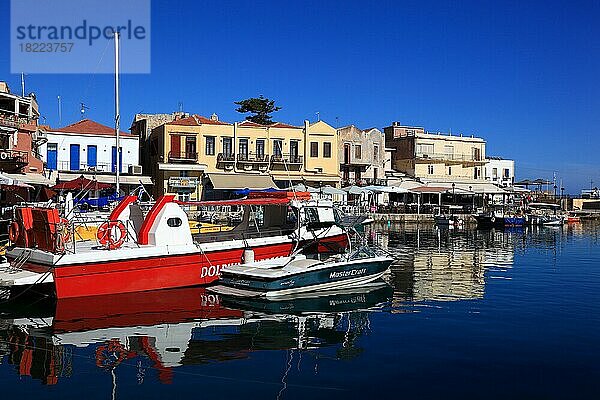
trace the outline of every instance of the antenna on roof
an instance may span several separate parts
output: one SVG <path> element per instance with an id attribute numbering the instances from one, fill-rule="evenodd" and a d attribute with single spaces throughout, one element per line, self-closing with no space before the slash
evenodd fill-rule
<path id="1" fill-rule="evenodd" d="M 25 83 L 24 74 L 22 71 L 21 76 L 21 81 L 22 93 L 22 97 L 25 97 Z"/>
<path id="2" fill-rule="evenodd" d="M 81 117 L 82 121 L 84 119 L 84 115 L 85 111 L 90 109 L 91 108 L 87 106 L 82 102 L 80 103 L 81 107 L 80 109 Z"/>
<path id="3" fill-rule="evenodd" d="M 320 121 L 320 112 L 317 111 L 316 113 L 317 119 L 317 121 Z"/>
<path id="4" fill-rule="evenodd" d="M 178 104 L 178 112 L 183 112 L 184 105 L 182 101 L 179 101 Z"/>
<path id="5" fill-rule="evenodd" d="M 62 127 L 62 113 L 61 96 L 59 95 L 57 96 L 58 106 L 58 113 L 59 123 L 59 127 Z"/>

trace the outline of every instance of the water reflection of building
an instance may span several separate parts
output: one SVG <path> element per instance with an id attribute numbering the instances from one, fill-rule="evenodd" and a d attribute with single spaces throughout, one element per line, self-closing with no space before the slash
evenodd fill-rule
<path id="1" fill-rule="evenodd" d="M 72 362 L 73 354 L 80 353 L 79 357 L 88 357 L 92 348 L 93 361 L 99 369 L 119 372 L 118 366 L 124 362 L 138 367 L 137 379 L 144 379 L 146 369 L 157 370 L 160 383 L 171 383 L 175 367 L 248 358 L 252 352 L 263 350 L 312 349 L 335 347 L 338 359 L 353 357 L 362 352 L 356 340 L 370 329 L 367 309 L 391 299 L 392 287 L 382 285 L 336 293 L 316 299 L 304 299 L 283 301 L 274 306 L 267 302 L 232 303 L 225 306 L 217 295 L 208 293 L 204 288 L 192 288 L 81 299 L 67 299 L 58 301 L 53 315 L 0 320 L 0 342 L 6 345 L 0 348 L 0 358 L 15 366 L 15 372 L 21 376 L 31 376 L 47 384 L 52 384 L 75 373 Z"/>
<path id="2" fill-rule="evenodd" d="M 514 243 L 517 238 L 509 233 L 492 231 L 442 230 L 436 227 L 405 226 L 375 235 L 375 240 L 394 254 L 398 260 L 392 268 L 391 282 L 395 289 L 394 299 L 395 305 L 410 301 L 421 301 L 426 300 L 445 301 L 475 299 L 480 299 L 484 297 L 486 272 L 493 268 L 505 268 L 513 263 Z"/>

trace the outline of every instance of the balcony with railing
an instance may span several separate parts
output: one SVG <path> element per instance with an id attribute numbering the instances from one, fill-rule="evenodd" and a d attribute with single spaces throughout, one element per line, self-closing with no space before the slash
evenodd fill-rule
<path id="1" fill-rule="evenodd" d="M 90 165 L 84 162 L 82 162 L 76 165 L 71 163 L 70 161 L 57 161 L 57 167 L 59 171 L 65 171 L 92 172 L 97 172 L 112 173 L 116 172 L 111 163 L 97 163 L 93 165 Z M 128 173 L 131 167 L 138 164 L 121 163 L 121 172 Z M 50 168 L 46 164 L 46 168 Z"/>
<path id="2" fill-rule="evenodd" d="M 11 173 L 15 172 L 19 172 L 28 164 L 29 160 L 29 153 L 25 151 L 12 150 L 4 149 L 0 149 L 0 171 L 3 171 Z"/>
<path id="3" fill-rule="evenodd" d="M 303 157 L 299 155 L 293 154 L 277 154 L 279 155 L 275 155 L 271 156 L 271 163 L 274 164 L 302 164 L 303 162 Z"/>
<path id="4" fill-rule="evenodd" d="M 371 157 L 361 157 L 359 158 L 354 156 L 347 157 L 346 155 L 342 161 L 342 166 L 347 166 L 366 167 L 369 165 L 378 163 L 378 161 L 374 161 Z"/>
<path id="5" fill-rule="evenodd" d="M 270 159 L 271 165 L 271 170 L 283 170 L 287 169 L 292 170 L 298 170 L 302 167 L 303 163 L 303 156 L 298 155 L 294 154 L 278 154 L 272 155 Z"/>
<path id="6" fill-rule="evenodd" d="M 439 153 L 417 152 L 415 156 L 416 161 L 425 162 L 445 162 L 468 163 L 480 163 L 484 164 L 486 162 L 483 157 L 479 156 L 475 156 L 470 154 L 454 153 Z"/>
<path id="7" fill-rule="evenodd" d="M 171 163 L 193 163 L 197 162 L 198 158 L 198 152 L 191 152 L 183 151 L 185 152 L 177 151 L 170 151 L 168 155 L 168 161 Z"/>
<path id="8" fill-rule="evenodd" d="M 217 156 L 217 168 L 229 170 L 233 169 L 235 162 L 235 154 L 231 153 L 219 153 Z"/>
<path id="9" fill-rule="evenodd" d="M 269 162 L 269 156 L 265 154 L 258 154 L 250 152 L 251 153 L 240 153 L 237 155 L 237 159 L 238 163 L 251 164 L 268 164 Z"/>

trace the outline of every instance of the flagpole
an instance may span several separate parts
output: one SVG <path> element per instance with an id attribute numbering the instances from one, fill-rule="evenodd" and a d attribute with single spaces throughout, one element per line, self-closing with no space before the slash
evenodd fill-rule
<path id="1" fill-rule="evenodd" d="M 120 159 L 121 157 L 120 146 L 120 121 L 119 98 L 119 38 L 120 34 L 117 30 L 115 33 L 115 122 L 116 144 L 116 189 L 117 197 L 121 196 L 120 195 L 120 180 L 119 182 L 121 165 Z"/>

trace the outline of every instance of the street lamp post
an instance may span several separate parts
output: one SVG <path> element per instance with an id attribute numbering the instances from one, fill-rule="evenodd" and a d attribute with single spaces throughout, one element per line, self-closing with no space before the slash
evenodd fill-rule
<path id="1" fill-rule="evenodd" d="M 456 204 L 455 197 L 455 183 L 452 183 L 452 190 L 453 198 L 453 202 L 454 206 Z"/>
<path id="2" fill-rule="evenodd" d="M 470 193 L 471 191 L 472 199 L 472 212 L 474 211 L 475 207 L 475 196 L 472 190 L 472 186 L 470 184 L 469 189 Z"/>

